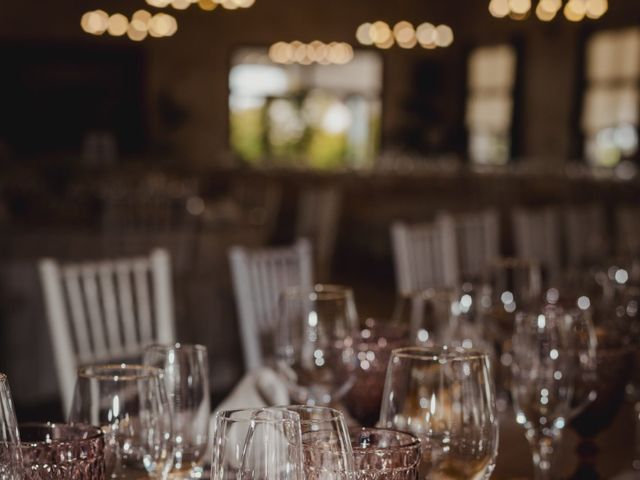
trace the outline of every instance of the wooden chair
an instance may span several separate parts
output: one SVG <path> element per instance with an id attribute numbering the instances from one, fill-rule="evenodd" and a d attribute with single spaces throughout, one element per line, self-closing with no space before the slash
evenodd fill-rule
<path id="1" fill-rule="evenodd" d="M 563 212 L 563 223 L 564 243 L 568 265 L 572 267 L 579 267 L 591 262 L 607 258 L 609 251 L 606 231 L 605 213 L 601 205 L 577 205 L 566 207 Z"/>
<path id="2" fill-rule="evenodd" d="M 62 265 L 52 259 L 41 259 L 39 266 L 60 392 L 65 410 L 70 409 L 76 378 L 76 369 L 80 365 L 129 359 L 139 356 L 147 345 L 155 342 L 164 343 L 173 343 L 175 339 L 174 328 L 170 257 L 166 250 L 156 248 L 148 257 L 128 258 L 92 262 L 72 263 Z"/>
<path id="3" fill-rule="evenodd" d="M 562 272 L 561 249 L 561 240 L 559 224 L 559 212 L 554 208 L 548 207 L 534 210 L 519 208 L 514 209 L 512 213 L 514 248 L 516 256 L 520 258 L 537 262 L 541 267 L 548 280 L 555 278 Z"/>
<path id="4" fill-rule="evenodd" d="M 439 218 L 454 226 L 457 261 L 459 269 L 458 280 L 477 280 L 483 277 L 493 261 L 500 256 L 500 242 L 499 213 L 493 210 L 486 210 L 481 212 L 456 215 L 445 213 L 440 214 Z"/>
<path id="5" fill-rule="evenodd" d="M 293 247 L 279 248 L 267 248 L 252 250 L 239 246 L 231 247 L 229 255 L 232 279 L 239 320 L 245 367 L 248 371 L 263 365 L 263 344 L 275 327 L 279 295 L 286 287 L 297 286 L 311 287 L 313 283 L 312 253 L 309 241 L 301 238 Z"/>
<path id="6" fill-rule="evenodd" d="M 341 203 L 341 196 L 338 189 L 330 187 L 317 187 L 306 190 L 300 194 L 296 222 L 296 238 L 308 238 L 312 242 L 315 260 L 315 270 L 317 278 L 321 281 L 326 281 L 330 276 L 332 262 L 340 217 Z"/>
<path id="7" fill-rule="evenodd" d="M 455 239 L 455 227 L 450 217 L 440 217 L 433 223 L 427 223 L 410 225 L 400 222 L 396 222 L 392 225 L 391 232 L 392 247 L 398 292 L 403 295 L 429 288 L 448 286 L 456 286 L 459 280 L 458 267 Z"/>

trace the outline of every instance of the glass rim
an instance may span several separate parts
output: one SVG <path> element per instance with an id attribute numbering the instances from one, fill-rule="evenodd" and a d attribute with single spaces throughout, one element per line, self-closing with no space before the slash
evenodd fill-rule
<path id="1" fill-rule="evenodd" d="M 21 434 L 20 445 L 23 446 L 27 446 L 36 447 L 44 445 L 61 445 L 79 442 L 92 441 L 104 437 L 104 433 L 101 428 L 89 424 L 85 424 L 41 422 L 27 422 L 18 424 L 18 429 Z M 26 441 L 22 440 L 22 430 L 27 428 L 53 429 L 57 427 L 66 427 L 79 429 L 83 429 L 88 432 L 93 432 L 91 435 L 81 438 L 50 439 L 49 441 L 42 440 L 34 441 Z"/>
<path id="2" fill-rule="evenodd" d="M 198 352 L 207 353 L 207 347 L 201 344 L 197 344 L 176 342 L 172 344 L 153 343 L 146 346 L 144 350 L 145 352 L 150 351 L 167 351 L 171 350 L 188 351 L 193 351 Z"/>
<path id="3" fill-rule="evenodd" d="M 155 376 L 161 376 L 162 370 L 155 367 L 138 364 L 129 364 L 123 363 L 121 364 L 102 364 L 82 366 L 77 369 L 77 374 L 78 378 L 114 381 L 131 381 L 152 378 Z M 117 374 L 118 371 L 123 372 L 122 374 Z"/>
<path id="4" fill-rule="evenodd" d="M 299 415 L 301 424 L 307 425 L 320 422 L 340 420 L 344 421 L 344 415 L 340 410 L 325 406 L 315 405 L 289 405 L 285 406 L 279 406 L 275 408 L 283 408 Z M 316 412 L 325 413 L 329 416 L 325 418 L 319 419 L 304 419 L 299 413 L 304 411 L 305 412 Z"/>
<path id="5" fill-rule="evenodd" d="M 480 359 L 487 360 L 489 357 L 487 353 L 477 349 L 466 349 L 459 347 L 449 347 L 445 345 L 444 346 L 422 347 L 413 346 L 409 347 L 402 347 L 392 350 L 391 357 L 412 359 L 417 360 L 430 360 L 436 362 L 444 363 L 456 361 L 467 361 Z"/>
<path id="6" fill-rule="evenodd" d="M 351 447 L 354 452 L 388 453 L 392 451 L 396 452 L 398 451 L 411 450 L 422 445 L 419 438 L 410 433 L 387 428 L 371 427 L 354 427 L 349 429 L 349 433 L 350 435 L 365 431 L 376 433 L 381 433 L 383 432 L 392 433 L 399 436 L 407 438 L 408 443 L 402 443 L 401 445 L 397 445 L 385 447 L 362 447 L 352 442 Z"/>
<path id="7" fill-rule="evenodd" d="M 317 283 L 310 286 L 292 286 L 284 288 L 281 293 L 281 296 L 286 297 L 300 297 L 305 296 L 314 301 L 320 301 L 342 299 L 348 299 L 353 297 L 353 290 L 350 286 L 339 284 L 327 284 Z"/>
<path id="8" fill-rule="evenodd" d="M 413 290 L 406 292 L 402 292 L 397 296 L 401 299 L 412 299 L 419 298 L 432 299 L 449 298 L 447 297 L 455 298 L 456 292 L 456 288 L 452 287 L 442 286 L 444 287 L 435 287 L 420 289 Z"/>
<path id="9" fill-rule="evenodd" d="M 263 424 L 277 423 L 285 421 L 301 422 L 298 414 L 284 407 L 260 407 L 258 408 L 245 408 L 218 410 L 214 415 L 214 423 L 222 422 L 227 423 L 255 422 Z M 269 419 L 261 418 L 257 418 L 256 415 L 262 412 L 271 412 L 291 414 L 290 418 Z M 240 418 L 235 418 L 235 415 L 247 415 Z"/>

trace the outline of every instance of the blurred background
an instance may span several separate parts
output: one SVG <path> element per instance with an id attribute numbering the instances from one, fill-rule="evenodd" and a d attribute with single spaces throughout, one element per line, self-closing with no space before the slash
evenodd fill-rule
<path id="1" fill-rule="evenodd" d="M 244 373 L 238 322 L 228 259 L 231 246 L 260 247 L 287 245 L 302 237 L 311 239 L 317 280 L 353 285 L 361 318 L 390 316 L 397 288 L 389 230 L 393 221 L 427 222 L 444 211 L 454 214 L 491 210 L 498 214 L 500 254 L 516 255 L 513 210 L 594 208 L 599 220 L 578 222 L 599 235 L 586 252 L 573 256 L 561 214 L 557 219 L 560 266 L 639 253 L 637 213 L 640 199 L 638 134 L 640 99 L 640 3 L 634 0 L 586 1 L 473 0 L 399 1 L 224 0 L 220 5 L 210 0 L 98 0 L 48 2 L 25 0 L 3 3 L 0 14 L 0 371 L 8 373 L 19 413 L 32 418 L 62 415 L 37 261 L 44 257 L 73 261 L 145 254 L 157 246 L 170 251 L 173 279 L 176 338 L 209 346 L 213 398 L 221 399 Z"/>

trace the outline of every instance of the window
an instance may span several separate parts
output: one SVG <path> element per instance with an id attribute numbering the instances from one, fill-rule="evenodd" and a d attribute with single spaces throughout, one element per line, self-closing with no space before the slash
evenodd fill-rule
<path id="1" fill-rule="evenodd" d="M 382 63 L 378 52 L 356 51 L 352 60 L 344 65 L 321 65 L 277 64 L 270 61 L 266 49 L 242 48 L 233 55 L 230 76 L 230 141 L 233 152 L 248 163 L 263 165 L 305 166 L 322 169 L 369 166 L 377 154 L 380 126 L 382 75 Z"/>
<path id="2" fill-rule="evenodd" d="M 478 164 L 503 165 L 510 159 L 513 103 L 513 91 L 516 74 L 516 56 L 515 49 L 509 45 L 475 48 L 468 59 L 468 94 L 466 110 L 466 121 L 469 137 L 468 149 L 471 161 Z"/>
<path id="3" fill-rule="evenodd" d="M 612 167 L 618 165 L 622 160 L 633 158 L 638 153 L 638 136 L 640 89 L 640 27 L 621 30 L 600 32 L 593 35 L 587 43 L 586 71 L 587 83 L 584 99 L 582 121 L 585 155 L 590 165 Z"/>

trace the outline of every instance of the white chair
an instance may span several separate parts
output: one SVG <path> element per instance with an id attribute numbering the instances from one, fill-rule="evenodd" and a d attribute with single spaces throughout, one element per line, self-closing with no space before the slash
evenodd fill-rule
<path id="1" fill-rule="evenodd" d="M 581 267 L 587 262 L 605 259 L 608 254 L 608 243 L 607 239 L 604 209 L 600 205 L 595 204 L 591 205 L 571 206 L 565 208 L 563 212 L 563 224 L 564 242 L 568 265 L 574 267 Z"/>
<path id="2" fill-rule="evenodd" d="M 616 231 L 616 253 L 621 256 L 636 256 L 640 255 L 640 206 L 624 205 L 617 208 L 615 213 Z"/>
<path id="3" fill-rule="evenodd" d="M 458 267 L 458 262 L 456 254 L 455 233 L 454 225 L 450 217 L 440 217 L 433 223 L 426 223 L 410 225 L 400 222 L 396 222 L 392 225 L 391 232 L 392 247 L 398 292 L 403 295 L 433 287 L 456 286 L 459 280 Z"/>
<path id="4" fill-rule="evenodd" d="M 81 365 L 129 359 L 139 356 L 147 345 L 153 343 L 173 343 L 175 339 L 174 328 L 170 257 L 166 250 L 156 249 L 148 257 L 128 258 L 91 262 L 60 264 L 52 259 L 41 259 L 39 266 L 60 392 L 66 412 L 70 408 L 76 377 L 77 367 Z"/>
<path id="5" fill-rule="evenodd" d="M 264 357 L 263 352 L 263 341 L 270 337 L 275 327 L 279 295 L 287 287 L 296 286 L 311 287 L 313 283 L 313 272 L 311 247 L 308 240 L 302 239 L 291 247 L 279 248 L 267 248 L 252 250 L 239 246 L 231 247 L 229 255 L 232 279 L 239 320 L 245 367 L 248 371 L 262 366 Z"/>
<path id="6" fill-rule="evenodd" d="M 455 238 L 459 272 L 459 280 L 476 280 L 482 278 L 493 261 L 500 256 L 500 241 L 499 214 L 494 210 L 486 210 L 478 213 L 468 213 L 456 215 L 445 213 L 439 215 L 439 219 L 444 219 L 450 224 L 454 225 Z"/>
<path id="7" fill-rule="evenodd" d="M 512 216 L 515 253 L 517 257 L 538 262 L 550 280 L 561 274 L 562 269 L 561 252 L 561 241 L 559 223 L 559 212 L 554 208 L 548 207 L 540 209 L 532 210 L 517 208 L 513 210 Z"/>
<path id="8" fill-rule="evenodd" d="M 300 194 L 297 211 L 296 230 L 296 238 L 306 238 L 311 240 L 316 261 L 315 268 L 317 278 L 321 281 L 325 281 L 330 275 L 340 216 L 341 202 L 340 191 L 332 186 L 311 188 L 306 190 Z"/>

